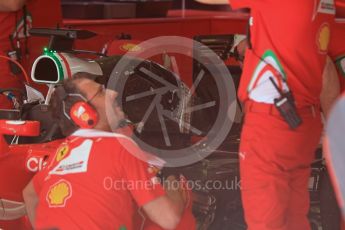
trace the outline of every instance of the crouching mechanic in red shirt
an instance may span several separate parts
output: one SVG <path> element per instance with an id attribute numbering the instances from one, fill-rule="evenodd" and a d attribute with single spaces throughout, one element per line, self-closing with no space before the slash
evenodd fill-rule
<path id="1" fill-rule="evenodd" d="M 134 229 L 133 222 L 133 216 L 136 211 L 134 207 L 139 206 L 151 220 L 165 229 L 174 229 L 178 224 L 184 209 L 185 202 L 182 191 L 178 189 L 166 193 L 157 180 L 155 172 L 148 163 L 138 159 L 135 155 L 143 153 L 130 138 L 116 133 L 111 133 L 111 128 L 118 124 L 124 116 L 123 112 L 116 104 L 115 99 L 117 95 L 114 91 L 104 90 L 102 86 L 87 78 L 88 74 L 79 72 L 73 79 L 66 80 L 63 85 L 57 88 L 51 102 L 52 109 L 60 126 L 65 134 L 70 134 L 58 149 L 55 155 L 50 160 L 47 167 L 36 175 L 23 192 L 29 218 L 35 229 L 48 229 L 52 228 L 65 229 L 106 229 L 127 230 Z M 108 122 L 106 111 L 107 106 L 113 109 L 114 114 Z M 80 127 L 76 131 L 76 126 Z"/>

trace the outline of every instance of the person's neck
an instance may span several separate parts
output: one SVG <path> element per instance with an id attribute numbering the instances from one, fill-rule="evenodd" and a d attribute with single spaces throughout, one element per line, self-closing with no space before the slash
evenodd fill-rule
<path id="1" fill-rule="evenodd" d="M 105 124 L 98 123 L 93 129 L 106 132 L 112 132 L 112 131 L 109 125 L 105 125 Z"/>

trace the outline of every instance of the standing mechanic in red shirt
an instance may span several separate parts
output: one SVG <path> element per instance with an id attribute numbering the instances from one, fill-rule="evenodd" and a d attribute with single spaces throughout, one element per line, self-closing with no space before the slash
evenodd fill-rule
<path id="1" fill-rule="evenodd" d="M 5 57 L 0 57 L 0 89 L 9 88 L 14 88 L 23 89 L 21 70 L 14 64 L 5 59 L 7 57 L 18 61 L 23 65 L 27 72 L 29 72 L 34 59 L 42 53 L 42 47 L 48 42 L 48 38 L 38 38 L 30 37 L 29 30 L 32 27 L 54 27 L 62 21 L 61 13 L 60 0 L 0 0 L 0 55 Z M 7 98 L 4 94 L 0 93 L 0 109 L 9 109 L 13 108 L 13 104 L 11 98 Z"/>
<path id="2" fill-rule="evenodd" d="M 115 103 L 116 93 L 110 90 L 104 90 L 102 86 L 89 79 L 90 75 L 81 73 L 57 88 L 52 98 L 51 105 L 58 122 L 65 134 L 72 132 L 58 149 L 46 168 L 35 176 L 24 191 L 24 197 L 29 217 L 36 229 L 47 229 L 51 228 L 66 229 L 77 229 L 81 228 L 94 229 L 133 229 L 133 217 L 136 205 L 140 207 L 151 220 L 165 229 L 174 229 L 178 224 L 184 208 L 184 199 L 180 190 L 165 192 L 157 180 L 155 168 L 147 163 L 137 158 L 134 154 L 143 154 L 133 141 L 125 136 L 111 132 L 111 128 L 118 124 L 124 116 L 122 111 Z M 109 121 L 106 114 L 106 106 L 113 109 L 114 114 Z"/>
<path id="3" fill-rule="evenodd" d="M 303 2 L 296 0 L 267 1 L 255 0 L 230 0 L 231 5 L 234 9 L 239 8 L 250 8 L 251 12 L 250 25 L 250 46 L 246 51 L 243 72 L 239 92 L 239 97 L 245 105 L 245 120 L 241 138 L 240 153 L 240 167 L 243 203 L 246 221 L 250 230 L 278 229 L 283 230 L 305 230 L 310 228 L 307 216 L 309 208 L 308 180 L 310 175 L 310 165 L 314 157 L 314 152 L 319 142 L 322 128 L 320 116 L 320 94 L 322 86 L 322 77 L 331 38 L 334 19 L 335 9 L 333 0 L 308 0 Z M 205 3 L 227 3 L 227 0 L 198 0 Z"/>
<path id="4" fill-rule="evenodd" d="M 16 26 L 16 21 L 20 22 L 19 16 L 24 5 L 27 0 L 0 0 L 0 25 L 1 23 L 0 32 L 0 55 L 5 56 L 11 55 L 13 57 L 17 55 L 18 49 L 17 44 L 13 36 Z M 6 59 L 0 57 L 0 88 L 21 88 L 23 87 L 17 75 L 19 73 L 11 71 L 9 63 Z M 13 106 L 12 102 L 4 95 L 0 93 L 0 108 L 12 108 Z M 15 37 L 19 39 L 23 34 L 19 35 Z"/>
<path id="5" fill-rule="evenodd" d="M 30 37 L 29 30 L 32 27 L 55 27 L 62 19 L 61 13 L 60 0 L 0 0 L 0 55 L 19 61 L 24 67 L 26 72 L 30 72 L 31 65 L 34 59 L 42 53 L 43 46 L 48 43 L 48 38 L 44 38 Z M 16 65 L 2 57 L 0 59 L 0 89 L 9 88 L 14 88 L 23 89 L 21 71 Z M 10 109 L 14 107 L 11 99 L 0 93 L 0 109 Z"/>

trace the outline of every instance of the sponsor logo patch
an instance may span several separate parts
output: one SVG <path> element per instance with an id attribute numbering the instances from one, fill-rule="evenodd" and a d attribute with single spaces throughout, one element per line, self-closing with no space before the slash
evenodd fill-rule
<path id="1" fill-rule="evenodd" d="M 29 158 L 28 158 L 26 162 L 26 169 L 31 172 L 37 172 L 41 171 L 46 165 L 48 163 L 43 160 L 45 160 L 45 156 L 33 156 Z"/>
<path id="2" fill-rule="evenodd" d="M 317 15 L 320 13 L 320 14 L 324 14 L 335 15 L 336 12 L 335 7 L 334 0 L 314 0 L 315 2 L 314 12 L 312 18 L 313 22 L 315 20 Z"/>
<path id="3" fill-rule="evenodd" d="M 62 179 L 56 183 L 51 186 L 50 187 L 46 196 L 46 199 L 48 203 L 49 207 L 54 208 L 61 207 L 65 207 L 66 205 L 67 200 L 72 196 L 72 187 L 70 183 L 66 180 Z"/>
<path id="4" fill-rule="evenodd" d="M 82 144 L 75 148 L 71 149 L 69 154 L 65 158 L 60 160 L 58 164 L 48 173 L 51 175 L 61 175 L 87 172 L 88 162 L 93 142 L 92 140 L 85 140 Z"/>
<path id="5" fill-rule="evenodd" d="M 323 23 L 320 28 L 318 34 L 317 32 L 316 42 L 320 53 L 324 54 L 327 53 L 328 49 L 328 47 L 330 40 L 330 27 L 328 23 Z"/>
<path id="6" fill-rule="evenodd" d="M 335 12 L 335 8 L 334 1 L 332 0 L 321 0 L 319 3 L 319 4 L 317 12 L 320 13 L 329 14 L 333 14 L 334 16 Z"/>
<path id="7" fill-rule="evenodd" d="M 65 158 L 69 151 L 69 149 L 68 145 L 64 145 L 60 147 L 59 147 L 57 151 L 56 158 L 55 160 L 58 162 L 59 162 Z"/>
<path id="8" fill-rule="evenodd" d="M 79 106 L 77 110 L 74 111 L 73 115 L 78 118 L 82 120 L 83 121 L 88 121 L 89 119 L 89 115 L 86 110 L 83 106 Z"/>
<path id="9" fill-rule="evenodd" d="M 126 51 L 133 52 L 137 52 L 141 50 L 141 47 L 139 45 L 132 43 L 126 43 L 120 46 L 121 51 L 122 50 L 128 52 Z"/>

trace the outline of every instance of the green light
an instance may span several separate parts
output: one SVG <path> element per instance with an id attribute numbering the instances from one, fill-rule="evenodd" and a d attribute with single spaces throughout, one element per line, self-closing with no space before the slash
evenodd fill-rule
<path id="1" fill-rule="evenodd" d="M 52 53 L 56 53 L 58 52 L 54 50 L 50 50 L 46 47 L 43 48 L 43 53 L 46 54 Z"/>
<path id="2" fill-rule="evenodd" d="M 43 50 L 43 54 L 47 54 L 49 51 L 47 47 L 44 47 Z"/>

